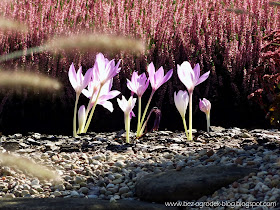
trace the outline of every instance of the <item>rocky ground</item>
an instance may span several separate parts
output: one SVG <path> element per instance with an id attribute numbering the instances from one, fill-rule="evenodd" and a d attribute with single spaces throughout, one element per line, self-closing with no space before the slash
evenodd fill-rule
<path id="1" fill-rule="evenodd" d="M 213 201 L 246 202 L 277 202 L 277 207 L 270 207 L 274 209 L 280 208 L 280 132 L 276 130 L 264 130 L 260 129 L 248 130 L 236 128 L 226 129 L 219 127 L 211 127 L 212 131 L 208 133 L 202 131 L 194 132 L 194 141 L 188 141 L 183 132 L 160 131 L 148 134 L 140 139 L 135 139 L 131 133 L 132 143 L 128 144 L 123 143 L 125 139 L 123 131 L 110 133 L 91 133 L 76 138 L 65 136 L 44 135 L 37 133 L 31 133 L 27 136 L 17 134 L 6 136 L 1 136 L 0 143 L 0 152 L 12 154 L 31 159 L 56 171 L 63 180 L 59 182 L 39 179 L 15 167 L 5 165 L 0 159 L 0 198 L 14 198 L 18 197 L 31 198 L 89 198 L 107 200 L 112 203 L 120 203 L 125 200 L 145 200 L 152 202 L 163 203 L 169 201 L 187 201 L 209 202 Z M 264 207 L 255 207 L 253 209 L 264 209 Z M 228 209 L 220 206 L 215 209 Z M 236 209 L 245 209 L 245 207 L 237 207 Z"/>

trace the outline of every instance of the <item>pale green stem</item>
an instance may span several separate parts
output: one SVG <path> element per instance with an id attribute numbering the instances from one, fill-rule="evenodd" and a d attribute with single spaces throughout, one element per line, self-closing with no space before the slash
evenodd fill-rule
<path id="1" fill-rule="evenodd" d="M 137 131 L 137 135 L 139 131 L 141 127 L 140 127 L 141 113 L 141 96 L 138 96 L 138 116 Z"/>
<path id="2" fill-rule="evenodd" d="M 73 136 L 76 137 L 77 137 L 77 133 L 76 122 L 77 108 L 77 106 L 80 94 L 77 94 L 76 92 L 76 98 L 74 110 L 73 123 Z"/>
<path id="3" fill-rule="evenodd" d="M 95 91 L 94 89 L 90 100 L 89 101 L 85 114 L 86 115 L 85 119 L 86 119 L 84 123 L 79 129 L 80 129 L 79 132 L 80 133 L 85 133 L 84 129 L 85 127 L 86 121 L 88 117 L 89 112 L 91 109 L 91 104 L 92 102 L 91 101 L 94 96 Z"/>
<path id="4" fill-rule="evenodd" d="M 145 116 L 149 107 L 150 103 L 155 92 L 156 91 L 152 90 L 150 97 L 143 113 L 140 124 L 139 128 L 140 128 L 138 131 L 137 129 L 137 137 L 141 136 L 140 135 L 140 133 L 141 129 L 143 130 L 142 126 L 145 118 Z"/>
<path id="5" fill-rule="evenodd" d="M 139 137 L 142 136 L 143 133 L 145 128 L 147 125 L 148 120 L 146 120 L 139 133 Z"/>
<path id="6" fill-rule="evenodd" d="M 125 119 L 125 123 L 126 137 L 126 143 L 130 143 L 129 137 L 130 129 L 130 117 L 128 113 L 126 116 L 126 113 L 124 117 Z"/>
<path id="7" fill-rule="evenodd" d="M 209 113 L 206 114 L 207 126 L 207 132 L 209 132 L 210 124 L 210 110 Z"/>
<path id="8" fill-rule="evenodd" d="M 188 140 L 192 140 L 192 94 L 194 93 L 189 93 L 189 135 Z"/>
<path id="9" fill-rule="evenodd" d="M 101 91 L 102 85 L 101 85 L 99 89 L 98 93 L 92 108 L 91 111 L 90 115 L 88 119 L 85 127 L 83 131 L 83 133 L 86 133 L 90 124 L 92 117 L 96 107 L 99 96 Z"/>
<path id="10" fill-rule="evenodd" d="M 188 134 L 186 122 L 185 117 L 182 117 L 184 127 L 186 135 L 187 139 L 188 138 Z"/>

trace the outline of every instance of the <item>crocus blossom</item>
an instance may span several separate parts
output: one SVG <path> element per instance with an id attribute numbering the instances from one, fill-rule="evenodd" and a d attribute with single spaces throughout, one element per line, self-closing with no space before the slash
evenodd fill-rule
<path id="1" fill-rule="evenodd" d="M 136 93 L 138 97 L 138 118 L 137 129 L 137 133 L 140 132 L 141 124 L 140 126 L 141 120 L 141 100 L 142 96 L 146 90 L 149 84 L 149 80 L 146 76 L 145 73 L 143 73 L 140 75 L 138 75 L 138 72 L 133 72 L 132 76 L 131 81 L 127 79 L 127 87 L 131 90 L 132 94 Z"/>
<path id="2" fill-rule="evenodd" d="M 72 63 L 69 69 L 68 75 L 69 77 L 70 82 L 76 93 L 76 97 L 74 109 L 73 124 L 73 136 L 76 137 L 77 135 L 76 123 L 77 107 L 79 97 L 83 89 L 87 86 L 91 79 L 92 73 L 92 69 L 90 69 L 86 72 L 85 76 L 83 76 L 82 71 L 82 67 L 80 67 L 77 73 L 74 67 L 74 64 Z"/>
<path id="3" fill-rule="evenodd" d="M 192 140 L 192 99 L 193 91 L 195 87 L 196 86 L 203 82 L 209 77 L 210 71 L 207 72 L 200 77 L 200 67 L 197 63 L 193 70 L 188 61 L 184 61 L 181 65 L 177 65 L 177 70 L 178 76 L 181 81 L 186 87 L 188 89 L 189 95 L 189 134 L 188 139 L 191 140 Z"/>
<path id="4" fill-rule="evenodd" d="M 85 106 L 84 105 L 80 106 L 80 107 L 78 111 L 78 116 L 79 128 L 78 133 L 80 133 L 84 128 L 85 123 L 86 119 L 86 115 Z"/>
<path id="5" fill-rule="evenodd" d="M 166 75 L 164 77 L 164 71 L 163 67 L 160 67 L 155 73 L 155 67 L 153 63 L 154 62 L 151 62 L 148 67 L 148 70 L 150 82 L 152 87 L 153 91 L 156 91 L 159 87 L 170 79 L 173 73 L 173 71 L 172 69 L 168 71 Z"/>
<path id="6" fill-rule="evenodd" d="M 175 105 L 181 116 L 181 117 L 185 117 L 186 112 L 189 101 L 189 99 L 188 92 L 186 91 L 179 90 L 177 95 L 175 91 L 174 94 L 174 99 Z"/>
<path id="7" fill-rule="evenodd" d="M 95 87 L 95 81 L 93 80 L 89 83 L 88 88 L 83 90 L 82 92 L 86 97 L 90 99 L 90 107 L 91 109 L 96 100 L 97 99 L 97 103 L 97 104 L 101 105 L 105 108 L 107 109 L 111 112 L 113 112 L 113 107 L 112 103 L 107 100 L 109 100 L 114 98 L 120 94 L 120 91 L 114 90 L 111 91 L 112 86 L 113 82 L 113 79 L 111 79 L 104 84 L 100 91 L 98 99 L 97 96 L 99 91 L 100 85 L 99 87 Z"/>
<path id="8" fill-rule="evenodd" d="M 123 96 L 122 95 L 122 99 L 117 99 L 118 104 L 120 108 L 121 108 L 124 113 L 124 118 L 126 134 L 126 141 L 127 143 L 131 142 L 129 140 L 130 124 L 130 121 L 133 115 L 134 116 L 135 116 L 132 110 L 134 107 L 136 102 L 136 98 L 130 97 L 129 100 L 125 100 L 127 99 Z"/>
<path id="9" fill-rule="evenodd" d="M 117 100 L 119 106 L 126 115 L 130 116 L 130 118 L 133 116 L 135 116 L 132 110 L 134 107 L 137 99 L 132 97 L 133 96 L 131 96 L 128 101 L 124 96 L 122 96 L 122 100 L 118 99 Z"/>
<path id="10" fill-rule="evenodd" d="M 186 123 L 185 116 L 187 108 L 189 101 L 189 99 L 188 92 L 186 91 L 179 90 L 177 95 L 175 91 L 174 94 L 174 99 L 175 105 L 180 114 L 182 118 L 185 131 L 187 138 L 188 136 L 188 135 Z"/>
<path id="11" fill-rule="evenodd" d="M 182 83 L 187 87 L 189 94 L 191 94 L 196 86 L 203 82 L 209 77 L 210 71 L 207 72 L 200 76 L 200 67 L 197 63 L 193 70 L 188 60 L 186 61 L 181 64 L 182 65 L 177 65 L 177 68 L 178 76 Z"/>
<path id="12" fill-rule="evenodd" d="M 87 116 L 91 108 L 91 111 L 84 129 L 83 133 L 87 132 L 87 130 L 89 126 L 94 112 L 97 104 L 101 105 L 107 109 L 112 112 L 113 108 L 112 103 L 107 100 L 114 98 L 121 92 L 117 91 L 111 91 L 112 84 L 113 78 L 116 74 L 118 74 L 121 68 L 119 68 L 120 60 L 115 66 L 115 61 L 113 60 L 109 61 L 102 53 L 100 53 L 96 55 L 96 60 L 94 65 L 92 69 L 92 80 L 87 90 L 84 90 L 83 93 L 90 99 L 87 110 L 86 109 L 86 114 Z"/>
<path id="13" fill-rule="evenodd" d="M 156 71 L 155 72 L 155 67 L 153 63 L 154 62 L 151 62 L 148 67 L 149 78 L 152 89 L 152 91 L 147 104 L 143 113 L 143 115 L 141 119 L 140 126 L 137 127 L 137 137 L 140 137 L 142 134 L 143 129 L 142 128 L 146 114 L 148 110 L 150 103 L 155 92 L 159 87 L 170 79 L 173 73 L 173 71 L 172 69 L 167 72 L 165 76 L 163 67 L 161 67 Z"/>
<path id="14" fill-rule="evenodd" d="M 68 75 L 69 77 L 70 82 L 76 93 L 79 94 L 81 93 L 83 89 L 87 87 L 91 79 L 92 73 L 92 69 L 90 69 L 86 72 L 85 76 L 83 76 L 82 71 L 82 67 L 79 68 L 77 72 L 77 74 L 75 68 L 73 63 L 72 63 L 69 69 Z"/>
<path id="15" fill-rule="evenodd" d="M 96 55 L 96 60 L 94 65 L 95 65 L 97 76 L 99 80 L 101 86 L 107 82 L 107 81 L 112 79 L 115 75 L 119 73 L 120 71 L 119 65 L 121 60 L 115 65 L 115 61 L 113 60 L 109 61 L 107 58 L 106 59 L 102 53 L 100 53 Z"/>
<path id="16" fill-rule="evenodd" d="M 206 114 L 207 126 L 207 132 L 209 132 L 210 124 L 210 115 L 211 105 L 210 101 L 204 98 L 203 99 L 202 101 L 200 98 L 199 106 L 200 110 Z"/>
<path id="17" fill-rule="evenodd" d="M 209 114 L 210 113 L 211 105 L 210 101 L 204 98 L 202 99 L 204 100 L 198 99 L 200 100 L 199 105 L 200 110 L 206 114 Z"/>
<path id="18" fill-rule="evenodd" d="M 127 86 L 132 92 L 137 94 L 138 97 L 142 97 L 142 96 L 146 90 L 149 84 L 149 80 L 146 76 L 145 73 L 143 73 L 140 75 L 138 75 L 138 72 L 133 72 L 132 76 L 131 81 L 127 79 Z"/>

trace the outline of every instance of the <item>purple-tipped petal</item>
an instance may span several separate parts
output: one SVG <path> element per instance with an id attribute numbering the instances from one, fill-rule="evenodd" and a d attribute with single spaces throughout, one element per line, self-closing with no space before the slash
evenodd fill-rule
<path id="1" fill-rule="evenodd" d="M 106 101 L 114 98 L 120 94 L 122 92 L 115 90 L 108 92 L 108 94 L 100 96 L 98 99 L 98 101 Z"/>
<path id="2" fill-rule="evenodd" d="M 69 80 L 72 86 L 75 90 L 76 91 L 78 85 L 77 81 L 77 77 L 75 69 L 74 64 L 72 63 L 69 69 L 68 76 L 69 76 Z"/>
<path id="3" fill-rule="evenodd" d="M 196 81 L 199 79 L 200 75 L 200 67 L 199 63 L 197 63 L 194 68 L 194 70 L 193 68 L 194 74 Z"/>
<path id="4" fill-rule="evenodd" d="M 148 67 L 148 72 L 150 80 L 151 86 L 153 87 L 155 83 L 154 77 L 155 73 L 155 68 L 153 62 L 151 62 Z"/>
<path id="5" fill-rule="evenodd" d="M 102 75 L 102 71 L 106 70 L 105 69 L 106 62 L 103 54 L 101 53 L 100 53 L 96 55 L 96 59 L 95 63 L 96 65 L 97 71 L 100 77 Z"/>
<path id="6" fill-rule="evenodd" d="M 89 68 L 91 69 L 88 69 L 84 77 L 83 84 L 83 88 L 82 86 L 83 89 L 86 88 L 91 80 L 93 72 L 92 74 L 93 70 L 93 68 Z"/>
<path id="7" fill-rule="evenodd" d="M 131 82 L 135 84 L 137 82 L 138 74 L 136 71 L 134 71 L 131 78 Z"/>
<path id="8" fill-rule="evenodd" d="M 201 76 L 195 85 L 196 86 L 203 82 L 209 77 L 210 71 L 207 72 Z"/>
<path id="9" fill-rule="evenodd" d="M 155 83 L 158 83 L 164 76 L 164 70 L 162 66 L 156 71 L 154 78 L 155 78 Z"/>
<path id="10" fill-rule="evenodd" d="M 111 79 L 117 74 L 117 70 L 119 69 L 115 68 L 114 67 L 114 60 L 111 60 L 106 66 L 106 68 L 104 74 L 105 76 L 106 73 L 105 72 L 109 73 L 106 75 L 106 79 L 104 75 L 104 78 L 102 79 L 107 80 Z"/>
<path id="11" fill-rule="evenodd" d="M 133 111 L 131 111 L 129 117 L 130 115 L 130 119 L 133 119 L 131 118 L 136 116 L 135 115 Z"/>
<path id="12" fill-rule="evenodd" d="M 130 81 L 127 79 L 127 85 L 128 89 L 129 89 L 134 92 L 138 92 L 137 91 L 136 89 L 137 89 L 134 84 L 134 83 Z"/>
<path id="13" fill-rule="evenodd" d="M 170 69 L 164 77 L 163 76 L 162 84 L 163 84 L 168 81 L 171 77 L 173 73 L 173 69 L 171 69 L 171 71 Z"/>
<path id="14" fill-rule="evenodd" d="M 77 72 L 77 81 L 80 87 L 82 85 L 83 77 L 82 71 L 82 67 L 79 67 L 78 71 Z"/>
<path id="15" fill-rule="evenodd" d="M 140 91 L 139 95 L 141 98 L 142 96 L 147 89 L 149 85 L 150 81 L 149 79 L 148 79 L 145 84 L 141 90 L 141 93 Z"/>

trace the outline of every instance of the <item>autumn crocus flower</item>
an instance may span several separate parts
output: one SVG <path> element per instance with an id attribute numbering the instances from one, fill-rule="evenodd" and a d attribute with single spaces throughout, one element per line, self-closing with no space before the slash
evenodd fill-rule
<path id="1" fill-rule="evenodd" d="M 200 110 L 206 114 L 207 126 L 207 132 L 209 132 L 210 124 L 210 115 L 211 105 L 210 101 L 204 98 L 203 99 L 202 101 L 200 98 L 199 106 Z"/>
<path id="2" fill-rule="evenodd" d="M 175 91 L 174 94 L 174 99 L 175 105 L 180 114 L 182 118 L 185 131 L 187 138 L 188 136 L 188 135 L 186 123 L 185 116 L 189 100 L 188 92 L 186 91 L 179 90 L 177 95 Z"/>
<path id="3" fill-rule="evenodd" d="M 177 70 L 178 76 L 182 83 L 187 87 L 189 94 L 189 140 L 192 140 L 192 99 L 193 91 L 195 87 L 196 86 L 203 82 L 209 77 L 210 71 L 207 72 L 200 77 L 200 67 L 197 63 L 193 70 L 189 62 L 186 61 L 181 64 L 182 65 L 177 65 Z"/>
<path id="4" fill-rule="evenodd" d="M 82 71 L 82 67 L 80 67 L 77 73 L 74 67 L 74 64 L 72 63 L 69 69 L 68 75 L 69 77 L 70 82 L 76 93 L 76 98 L 74 110 L 73 125 L 73 136 L 76 137 L 77 135 L 76 124 L 77 106 L 79 98 L 80 95 L 83 89 L 87 86 L 91 79 L 92 73 L 92 69 L 90 69 L 86 72 L 85 76 L 83 76 Z"/>
<path id="5" fill-rule="evenodd" d="M 133 72 L 132 76 L 131 81 L 127 79 L 127 86 L 132 92 L 137 94 L 138 97 L 142 97 L 142 96 L 146 90 L 149 84 L 149 80 L 146 76 L 145 73 L 143 73 L 140 75 L 138 75 L 138 72 Z"/>
<path id="6" fill-rule="evenodd" d="M 89 126 L 94 112 L 97 104 L 99 104 L 106 108 L 110 111 L 113 111 L 113 107 L 111 103 L 107 100 L 114 98 L 121 92 L 117 91 L 110 91 L 112 86 L 113 77 L 118 73 L 119 73 L 120 69 L 119 67 L 120 61 L 115 65 L 115 64 L 114 60 L 109 61 L 102 53 L 100 53 L 96 55 L 96 60 L 94 65 L 92 69 L 91 68 L 92 74 L 92 80 L 89 85 L 88 90 L 84 90 L 83 93 L 90 99 L 86 112 L 86 116 L 87 116 L 91 108 L 91 111 L 84 129 L 82 132 L 84 133 L 88 131 L 87 130 Z"/>
<path id="7" fill-rule="evenodd" d="M 131 81 L 127 79 L 127 87 L 131 90 L 132 94 L 136 93 L 138 97 L 138 116 L 137 131 L 139 132 L 141 127 L 140 123 L 141 115 L 141 100 L 142 96 L 146 90 L 149 84 L 149 80 L 146 76 L 145 73 L 143 73 L 140 75 L 138 75 L 138 72 L 133 72 L 132 76 Z"/>
<path id="8" fill-rule="evenodd" d="M 109 100 L 114 98 L 120 94 L 120 92 L 116 90 L 111 90 L 113 81 L 113 77 L 112 79 L 108 81 L 101 87 L 102 86 L 96 87 L 95 84 L 96 83 L 93 79 L 90 83 L 89 82 L 88 89 L 84 89 L 82 92 L 86 97 L 90 99 L 87 110 L 86 111 L 86 117 L 91 109 L 92 110 L 90 114 L 89 118 L 85 127 L 82 131 L 83 133 L 87 132 L 87 130 L 90 124 L 90 119 L 91 119 L 97 104 L 101 105 L 105 108 L 109 110 L 111 112 L 113 112 L 113 106 L 111 102 L 107 100 Z"/>
<path id="9" fill-rule="evenodd" d="M 82 71 L 82 67 L 79 68 L 77 72 L 77 74 L 75 68 L 73 63 L 72 63 L 69 69 L 68 76 L 69 76 L 69 80 L 76 93 L 77 94 L 81 94 L 82 90 L 87 86 L 91 79 L 91 75 L 92 71 L 90 68 L 86 73 L 85 76 L 83 76 Z"/>
<path id="10" fill-rule="evenodd" d="M 123 96 L 122 95 L 122 99 L 117 99 L 119 106 L 122 110 L 124 113 L 124 119 L 126 134 L 126 142 L 129 143 L 130 143 L 129 139 L 130 125 L 130 121 L 133 115 L 134 116 L 135 116 L 132 110 L 134 107 L 136 102 L 136 98 L 130 97 L 129 100 L 125 100 L 127 99 Z"/>
<path id="11" fill-rule="evenodd" d="M 149 78 L 152 89 L 152 91 L 149 99 L 145 109 L 143 113 L 143 115 L 141 119 L 140 125 L 137 130 L 137 137 L 138 137 L 142 135 L 141 130 L 143 130 L 142 128 L 145 117 L 146 114 L 151 101 L 154 94 L 157 89 L 171 78 L 173 71 L 172 69 L 167 72 L 165 76 L 163 67 L 161 67 L 156 71 L 155 72 L 155 67 L 153 63 L 154 62 L 151 62 L 148 67 Z"/>
<path id="12" fill-rule="evenodd" d="M 100 93 L 98 99 L 97 98 L 97 94 L 99 90 L 100 87 L 97 88 L 93 86 L 95 82 L 93 81 L 90 82 L 87 89 L 84 89 L 82 92 L 86 97 L 90 99 L 90 108 L 92 108 L 94 104 L 94 103 L 97 99 L 97 104 L 101 105 L 105 108 L 109 110 L 111 112 L 113 112 L 113 108 L 112 103 L 107 100 L 109 100 L 114 98 L 120 94 L 120 91 L 114 90 L 111 91 L 112 86 L 113 82 L 113 79 L 112 79 L 105 83 L 100 91 Z M 96 91 L 93 90 L 96 88 Z"/>
<path id="13" fill-rule="evenodd" d="M 156 91 L 159 87 L 170 79 L 173 73 L 173 71 L 172 69 L 168 71 L 166 75 L 164 77 L 164 72 L 163 67 L 160 67 L 155 73 L 155 68 L 153 62 L 151 62 L 148 67 L 148 70 L 150 82 L 152 87 L 153 91 Z"/>
<path id="14" fill-rule="evenodd" d="M 100 53 L 96 55 L 95 67 L 97 76 L 99 80 L 101 86 L 103 86 L 107 81 L 111 80 L 114 76 L 120 72 L 120 70 L 119 66 L 121 59 L 115 66 L 115 61 L 113 60 L 109 61 L 107 58 L 106 59 L 102 53 Z"/>

